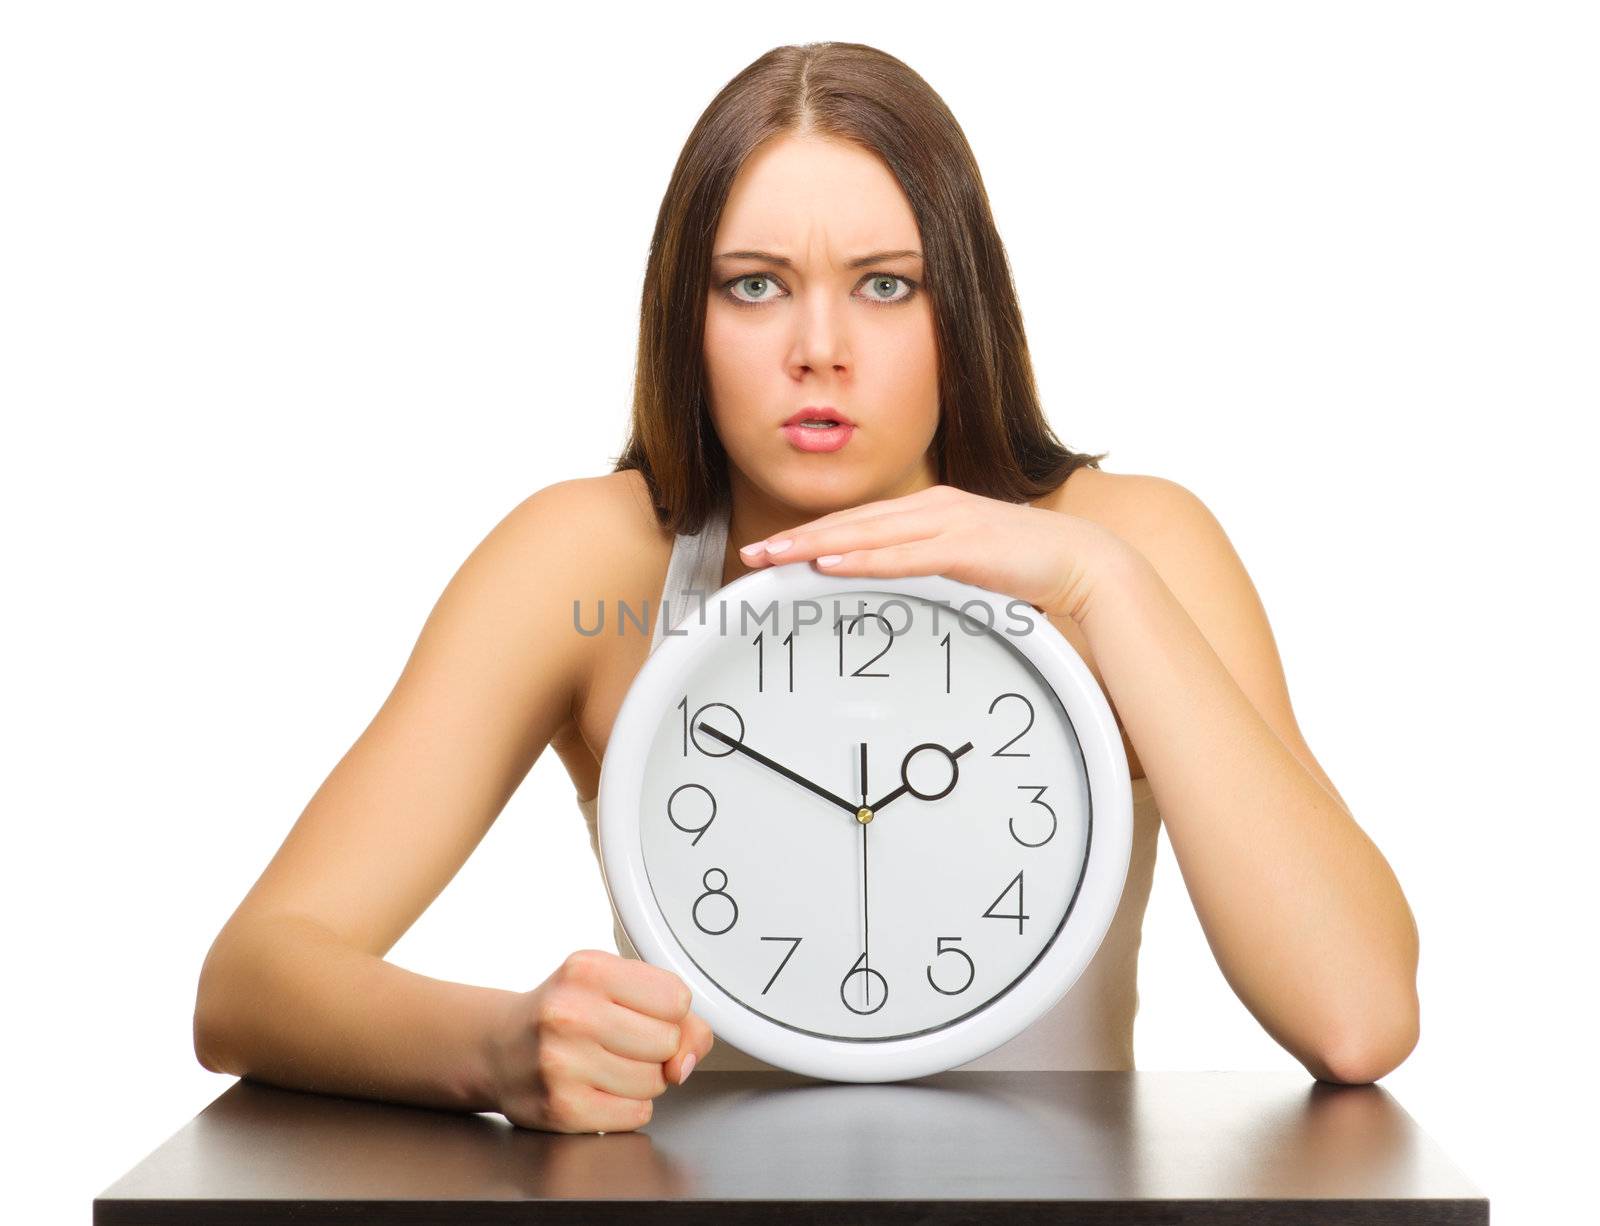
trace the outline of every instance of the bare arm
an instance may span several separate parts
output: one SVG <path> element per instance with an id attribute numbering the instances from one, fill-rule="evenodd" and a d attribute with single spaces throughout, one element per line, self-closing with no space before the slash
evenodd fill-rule
<path id="1" fill-rule="evenodd" d="M 322 784 L 262 875 L 215 940 L 200 974 L 194 1021 L 196 1055 L 206 1068 L 305 1089 L 472 1110 L 487 1110 L 483 1039 L 489 1020 L 517 994 L 431 979 L 387 963 L 382 958 L 458 871 L 569 713 L 591 641 L 571 630 L 571 602 L 586 579 L 570 527 L 597 514 L 596 482 L 577 480 L 546 487 L 512 510 L 466 559 L 437 602 L 397 683 L 375 718 Z"/>
<path id="2" fill-rule="evenodd" d="M 434 979 L 401 968 L 359 949 L 310 920 L 292 915 L 232 927 L 207 960 L 195 1029 L 196 1054 L 206 1068 L 296 1089 L 465 1111 L 490 1111 L 498 1107 L 486 1088 L 481 1041 L 516 993 Z M 227 1020 L 202 1029 L 202 1010 L 220 1011 Z"/>
<path id="3" fill-rule="evenodd" d="M 1136 547 L 1114 581 L 1097 590 L 1082 626 L 1121 719 L 1154 788 L 1178 864 L 1209 944 L 1227 982 L 1267 1032 L 1320 1080 L 1363 1084 L 1384 1076 L 1406 1059 L 1420 1032 L 1417 925 L 1392 867 L 1355 819 L 1300 733 L 1270 626 L 1255 587 L 1214 515 L 1183 487 L 1161 479 L 1138 478 L 1140 521 L 1119 528 Z"/>

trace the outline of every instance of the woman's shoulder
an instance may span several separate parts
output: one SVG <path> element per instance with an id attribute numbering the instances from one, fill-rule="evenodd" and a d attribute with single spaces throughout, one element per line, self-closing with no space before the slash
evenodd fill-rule
<path id="1" fill-rule="evenodd" d="M 670 555 L 672 538 L 657 523 L 642 477 L 633 471 L 561 480 L 535 490 L 505 514 L 469 556 L 454 579 L 448 605 L 474 608 L 479 623 L 498 625 L 521 638 L 535 637 L 548 648 L 558 635 L 566 667 L 586 678 L 595 636 L 565 634 L 561 631 L 594 614 L 595 607 L 625 601 L 634 605 L 663 580 Z"/>
<path id="2" fill-rule="evenodd" d="M 580 515 L 586 520 L 618 532 L 649 537 L 662 535 L 663 531 L 655 517 L 648 489 L 642 474 L 634 469 L 598 475 L 563 479 L 542 487 L 528 496 L 518 508 L 559 507 L 563 513 Z"/>
<path id="3" fill-rule="evenodd" d="M 1122 473 L 1085 466 L 1078 469 L 1062 484 L 1031 505 L 1088 519 L 1137 546 L 1150 541 L 1171 527 L 1175 511 L 1198 504 L 1196 496 L 1177 482 L 1157 475 L 1138 473 Z"/>
<path id="4" fill-rule="evenodd" d="M 502 527 L 514 536 L 558 546 L 558 552 L 590 587 L 607 578 L 622 579 L 640 568 L 641 562 L 648 571 L 655 553 L 671 547 L 672 537 L 657 521 L 643 476 L 636 471 L 628 470 L 596 476 L 571 478 L 552 483 L 530 494 L 507 515 Z"/>
<path id="5" fill-rule="evenodd" d="M 550 744 L 564 763 L 580 796 L 593 796 L 598 788 L 599 766 L 611 723 L 632 679 L 648 651 L 648 635 L 621 633 L 623 605 L 636 616 L 655 605 L 670 562 L 674 537 L 657 521 L 646 482 L 636 470 L 626 470 L 593 477 L 576 478 L 545 487 L 526 501 L 527 536 L 541 535 L 560 552 L 550 571 L 562 587 L 561 602 L 584 632 L 564 634 L 574 668 L 573 692 L 567 721 L 552 734 Z"/>

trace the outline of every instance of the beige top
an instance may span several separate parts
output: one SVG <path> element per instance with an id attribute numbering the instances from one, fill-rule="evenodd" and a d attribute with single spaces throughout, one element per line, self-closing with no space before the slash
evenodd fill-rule
<path id="1" fill-rule="evenodd" d="M 1156 856 L 1160 817 L 1148 779 L 1132 780 L 1133 836 L 1128 877 L 1115 916 L 1098 950 L 1071 989 L 1047 1012 L 1008 1042 L 960 1067 L 972 1070 L 1134 1070 L 1133 1033 L 1137 1006 L 1137 959 Z M 652 651 L 662 641 L 667 625 L 676 626 L 701 600 L 719 587 L 726 552 L 726 508 L 721 516 L 713 515 L 701 533 L 677 536 L 652 637 Z M 719 1036 L 700 1068 L 730 1070 L 770 1070 L 774 1067 L 739 1049 Z M 588 826 L 591 847 L 598 862 L 597 797 L 577 800 Z M 620 956 L 639 958 L 613 908 L 614 938 Z"/>

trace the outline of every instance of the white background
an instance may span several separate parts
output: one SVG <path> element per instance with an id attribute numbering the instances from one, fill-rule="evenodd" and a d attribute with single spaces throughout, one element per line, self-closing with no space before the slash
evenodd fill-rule
<path id="1" fill-rule="evenodd" d="M 1161 474 L 1197 492 L 1228 530 L 1267 604 L 1306 738 L 1402 881 L 1421 928 L 1422 1042 L 1383 1084 L 1490 1198 L 1497 1223 L 1555 1221 L 1589 1177 L 1593 1067 L 1596 666 L 1589 587 L 1597 385 L 1600 45 L 1592 6 L 1532 3 L 1124 4 L 1027 11 L 1020 6 L 826 5 L 781 20 L 747 3 L 595 10 L 580 23 L 531 5 L 279 3 L 7 4 L 0 11 L 0 508 L 11 594 L 3 604 L 5 1043 L 10 1198 L 30 1221 L 88 1221 L 91 1200 L 233 1083 L 198 1066 L 190 1034 L 197 974 L 208 946 L 312 794 L 386 697 L 435 598 L 467 553 L 511 506 L 547 483 L 608 471 L 624 440 L 642 263 L 667 175 L 695 118 L 727 79 L 772 45 L 821 39 L 870 42 L 908 61 L 950 104 L 976 152 L 1015 271 L 1045 404 L 1068 446 L 1110 453 L 1108 471 Z M 577 947 L 611 948 L 610 915 L 569 779 L 547 753 L 464 869 L 389 957 L 435 977 L 527 991 Z M 1296 1069 L 1220 978 L 1164 836 L 1142 958 L 1136 1057 L 1144 1069 Z"/>

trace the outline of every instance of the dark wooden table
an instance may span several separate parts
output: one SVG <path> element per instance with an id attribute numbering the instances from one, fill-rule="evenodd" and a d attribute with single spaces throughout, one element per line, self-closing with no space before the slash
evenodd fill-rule
<path id="1" fill-rule="evenodd" d="M 1488 1202 L 1381 1086 L 1335 1086 L 1291 1072 L 953 1072 L 891 1084 L 836 1084 L 785 1073 L 702 1072 L 657 1098 L 652 1122 L 632 1134 L 566 1135 L 514 1128 L 502 1115 L 453 1113 L 294 1092 L 242 1080 L 94 1201 L 94 1223 L 585 1223 L 635 1222 L 886 1223 L 1488 1223 Z"/>

